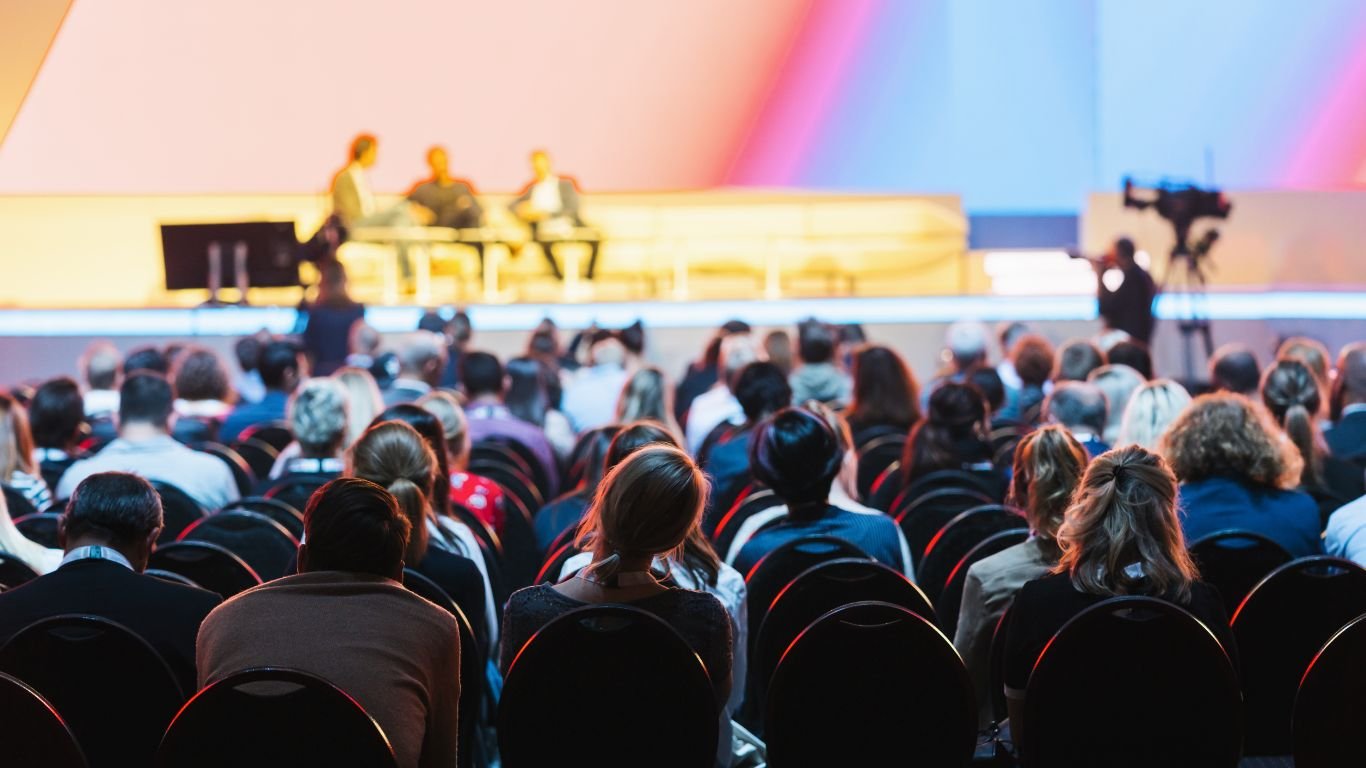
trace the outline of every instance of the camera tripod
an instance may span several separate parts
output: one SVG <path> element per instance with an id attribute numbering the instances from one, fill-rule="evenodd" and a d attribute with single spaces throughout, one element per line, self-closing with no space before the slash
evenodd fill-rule
<path id="1" fill-rule="evenodd" d="M 1199 335 L 1202 341 L 1206 360 L 1212 357 L 1214 351 L 1203 261 L 1218 234 L 1216 230 L 1210 230 L 1193 251 L 1183 238 L 1179 238 L 1172 250 L 1158 295 L 1171 295 L 1169 303 L 1177 320 L 1177 326 L 1182 338 L 1183 371 L 1186 382 L 1196 381 L 1195 356 L 1195 335 Z"/>

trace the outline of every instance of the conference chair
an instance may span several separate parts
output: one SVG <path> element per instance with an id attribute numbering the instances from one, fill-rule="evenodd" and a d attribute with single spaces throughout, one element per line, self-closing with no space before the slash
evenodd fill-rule
<path id="1" fill-rule="evenodd" d="M 1013 734 L 1025 768 L 1112 767 L 1187 766 L 1205 768 L 1232 768 L 1238 764 L 1242 734 L 1238 678 L 1225 651 L 1208 628 L 1182 608 L 1155 598 L 1129 596 L 1109 599 L 1086 609 L 1064 625 L 1039 656 L 1028 682 L 1019 732 Z"/>
<path id="2" fill-rule="evenodd" d="M 262 440 L 254 438 L 236 440 L 231 447 L 250 467 L 254 477 L 259 478 L 267 478 L 278 458 L 279 450 L 270 444 Z"/>
<path id="3" fill-rule="evenodd" d="M 169 483 L 153 480 L 151 484 L 157 492 L 162 502 L 163 518 L 163 529 L 157 544 L 165 545 L 175 541 L 183 531 L 195 522 L 205 516 L 206 512 L 200 504 L 181 489 Z"/>
<path id="4" fill-rule="evenodd" d="M 166 728 L 186 698 L 167 662 L 143 639 L 120 624 L 96 616 L 64 615 L 44 619 L 25 627 L 0 648 L 0 671 L 22 680 L 39 693 L 62 715 L 93 767 L 148 765 Z"/>
<path id="5" fill-rule="evenodd" d="M 1256 584 L 1276 568 L 1291 561 L 1291 555 L 1272 539 L 1255 532 L 1229 529 L 1207 535 L 1190 544 L 1188 548 L 1198 567 L 1202 580 L 1217 587 L 1224 601 L 1227 612 L 1231 616 Z"/>
<path id="6" fill-rule="evenodd" d="M 577 487 L 584 481 L 588 474 L 588 465 L 590 449 L 597 438 L 598 433 L 608 433 L 612 438 L 621 430 L 620 425 L 609 425 L 588 430 L 580 434 L 566 462 L 568 469 L 561 485 L 562 489 L 572 489 Z"/>
<path id="7" fill-rule="evenodd" d="M 1000 503 L 1004 490 L 1001 478 L 994 470 L 982 471 L 953 470 L 948 469 L 931 472 L 917 478 L 903 490 L 909 500 L 934 490 L 948 488 L 962 488 L 976 490 L 988 496 L 991 503 Z"/>
<path id="8" fill-rule="evenodd" d="M 749 646 L 751 653 L 767 611 L 773 601 L 789 583 L 810 568 L 823 562 L 846 558 L 873 560 L 857 546 L 840 538 L 828 536 L 811 536 L 787 542 L 776 548 L 757 561 L 745 575 Z"/>
<path id="9" fill-rule="evenodd" d="M 922 555 L 915 559 L 917 582 L 932 602 L 938 600 L 954 568 L 971 549 L 991 535 L 1010 530 L 1028 530 L 1028 524 L 1021 510 L 997 504 L 989 504 L 968 509 L 955 516 L 942 526 L 929 540 Z"/>
<path id="10" fill-rule="evenodd" d="M 966 766 L 976 742 L 976 712 L 969 676 L 952 645 L 929 620 L 901 606 L 871 601 L 848 604 L 825 614 L 805 628 L 787 648 L 772 675 L 764 709 L 764 729 L 769 764 L 775 768 L 791 766 Z"/>
<path id="11" fill-rule="evenodd" d="M 38 577 L 38 573 L 25 562 L 14 556 L 0 551 L 0 584 L 12 589 Z"/>
<path id="12" fill-rule="evenodd" d="M 718 555 L 724 558 L 731 548 L 742 525 L 757 514 L 785 504 L 770 488 L 755 488 L 738 499 L 720 520 L 712 536 L 714 547 Z"/>
<path id="13" fill-rule="evenodd" d="M 992 534 L 970 549 L 953 567 L 935 604 L 935 613 L 938 618 L 938 625 L 948 636 L 953 637 L 956 633 L 967 575 L 972 565 L 1003 550 L 1027 540 L 1029 535 L 1028 528 L 1012 528 Z"/>
<path id="14" fill-rule="evenodd" d="M 870 486 L 868 492 L 864 494 L 863 500 L 869 506 L 885 513 L 902 490 L 901 480 L 900 461 L 898 460 L 888 465 L 878 476 Z"/>
<path id="15" fill-rule="evenodd" d="M 301 671 L 278 668 L 257 668 L 237 672 L 204 688 L 186 704 L 165 732 L 153 764 L 159 768 L 238 768 L 242 766 L 372 766 L 376 768 L 396 768 L 394 752 L 381 728 L 352 697 L 322 678 Z"/>
<path id="16" fill-rule="evenodd" d="M 902 574 L 875 561 L 859 558 L 841 558 L 820 563 L 807 569 L 787 584 L 771 602 L 759 626 L 748 661 L 749 678 L 745 701 L 745 721 L 760 728 L 763 716 L 762 707 L 773 671 L 787 648 L 806 627 L 830 611 L 853 602 L 876 601 L 900 606 L 924 618 L 933 620 L 934 612 L 925 595 Z"/>
<path id="17" fill-rule="evenodd" d="M 1240 674 L 1246 705 L 1247 755 L 1286 755 L 1292 753 L 1292 716 L 1296 689 L 1315 655 L 1341 627 L 1366 612 L 1366 570 L 1351 561 L 1323 556 L 1301 558 L 1275 569 L 1253 588 L 1232 617 L 1231 624 L 1238 650 Z"/>
<path id="18" fill-rule="evenodd" d="M 470 768 L 474 765 L 475 741 L 483 701 L 486 660 L 489 649 L 484 647 L 477 641 L 472 624 L 452 598 L 433 581 L 412 568 L 404 568 L 403 583 L 407 589 L 450 613 L 457 622 L 461 649 L 460 672 L 461 688 L 459 706 L 459 767 Z"/>
<path id="19" fill-rule="evenodd" d="M 42 546 L 50 548 L 59 548 L 58 526 L 62 515 L 57 512 L 27 514 L 22 517 L 13 518 L 14 525 L 24 537 Z"/>
<path id="20" fill-rule="evenodd" d="M 11 519 L 33 515 L 41 512 L 19 490 L 7 484 L 0 484 L 0 493 L 2 493 Z"/>
<path id="21" fill-rule="evenodd" d="M 582 551 L 571 541 L 563 544 L 556 549 L 548 556 L 535 577 L 534 584 L 557 584 L 560 580 L 560 576 L 566 563 Z"/>
<path id="22" fill-rule="evenodd" d="M 500 539 L 502 544 L 501 570 L 509 589 L 514 590 L 532 584 L 543 560 L 536 540 L 530 510 L 519 497 L 509 493 L 504 496 L 504 524 Z"/>
<path id="23" fill-rule="evenodd" d="M 302 510 L 282 500 L 262 497 L 246 497 L 223 507 L 219 512 L 240 511 L 253 512 L 269 518 L 283 527 L 296 539 L 302 538 L 304 531 Z"/>
<path id="24" fill-rule="evenodd" d="M 500 437 L 491 437 L 481 441 L 471 448 L 470 460 L 471 464 L 478 458 L 496 458 L 512 462 L 533 484 L 543 499 L 550 498 L 555 489 L 551 487 L 547 470 L 533 452 L 522 443 L 513 439 Z"/>
<path id="25" fill-rule="evenodd" d="M 167 582 L 197 588 L 201 588 L 199 585 L 187 577 L 177 573 L 160 569 L 149 568 L 144 571 L 145 575 L 154 577 Z"/>
<path id="26" fill-rule="evenodd" d="M 1366 745 L 1358 737 L 1362 724 L 1366 722 L 1366 698 L 1361 694 L 1366 688 L 1366 615 L 1355 618 L 1336 633 L 1317 654 L 1300 683 L 1294 706 L 1292 726 L 1295 768 L 1338 768 L 1351 765 L 1366 765 Z"/>
<path id="27" fill-rule="evenodd" d="M 285 475 L 266 488 L 262 495 L 264 498 L 279 501 L 302 513 L 312 495 L 323 486 L 339 476 L 331 473 L 294 473 Z"/>
<path id="28" fill-rule="evenodd" d="M 29 685 L 7 674 L 0 674 L 0 711 L 5 714 L 0 720 L 0 741 L 3 745 L 5 764 L 19 766 L 41 766 L 45 768 L 86 768 L 87 762 L 73 732 L 51 704 Z"/>
<path id="29" fill-rule="evenodd" d="M 261 583 L 261 579 L 244 560 L 223 546 L 206 541 L 181 541 L 157 547 L 149 558 L 148 567 L 180 574 L 205 589 L 217 593 L 225 599 Z"/>
<path id="30" fill-rule="evenodd" d="M 250 511 L 234 510 L 218 512 L 201 519 L 184 531 L 178 541 L 185 542 L 210 542 L 221 546 L 240 557 L 264 582 L 286 575 L 297 554 L 299 542 L 286 528 L 265 515 Z"/>
<path id="31" fill-rule="evenodd" d="M 619 605 L 600 605 L 573 610 L 548 623 L 519 650 L 507 673 L 498 712 L 498 738 L 504 766 L 508 768 L 542 767 L 571 763 L 578 759 L 606 768 L 647 765 L 674 768 L 706 768 L 716 763 L 720 712 L 705 664 L 671 626 L 645 610 Z"/>
<path id="32" fill-rule="evenodd" d="M 285 421 L 272 421 L 250 426 L 237 436 L 237 441 L 258 440 L 274 448 L 277 453 L 282 451 L 294 441 L 293 433 Z"/>
<path id="33" fill-rule="evenodd" d="M 920 563 L 930 542 L 941 529 L 961 513 L 973 508 L 996 503 L 981 491 L 965 488 L 938 488 L 913 498 L 901 495 L 888 513 L 900 526 L 905 536 L 914 562 Z"/>
<path id="34" fill-rule="evenodd" d="M 993 721 L 999 724 L 1005 722 L 1008 717 L 1008 706 L 1004 691 L 1004 671 L 1006 630 L 1009 624 L 1013 603 L 1013 599 L 994 626 L 989 653 L 989 686 Z"/>
<path id="35" fill-rule="evenodd" d="M 213 456 L 224 462 L 231 471 L 240 496 L 246 497 L 252 493 L 257 485 L 258 479 L 245 459 L 230 447 L 216 442 L 201 442 L 193 446 L 196 450 Z"/>
<path id="36" fill-rule="evenodd" d="M 890 434 L 885 434 L 872 438 L 865 443 L 859 444 L 857 450 L 858 459 L 857 488 L 860 496 L 865 498 L 869 496 L 874 484 L 887 468 L 900 460 L 907 438 L 906 433 L 898 430 Z"/>

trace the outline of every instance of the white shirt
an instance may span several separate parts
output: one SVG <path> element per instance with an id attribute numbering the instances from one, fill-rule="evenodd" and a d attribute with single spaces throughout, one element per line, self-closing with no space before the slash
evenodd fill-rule
<path id="1" fill-rule="evenodd" d="M 624 369 L 615 365 L 598 365 L 580 370 L 572 384 L 563 394 L 561 410 L 575 431 L 580 433 L 615 422 L 617 402 L 629 376 Z"/>
<path id="2" fill-rule="evenodd" d="M 86 415 L 91 417 L 117 413 L 120 403 L 120 393 L 116 390 L 91 390 L 86 392 L 83 399 Z"/>
<path id="3" fill-rule="evenodd" d="M 1366 495 L 1332 512 L 1329 518 L 1324 535 L 1324 547 L 1328 555 L 1349 559 L 1366 567 Z"/>
<path id="4" fill-rule="evenodd" d="M 134 570 L 130 562 L 123 554 L 108 546 L 94 545 L 75 548 L 66 554 L 61 561 L 61 566 L 72 562 L 89 559 L 104 560 L 116 563 L 130 570 Z"/>
<path id="5" fill-rule="evenodd" d="M 61 477 L 57 490 L 57 498 L 69 498 L 81 481 L 93 474 L 110 471 L 123 471 L 175 486 L 190 496 L 207 510 L 216 510 L 240 498 L 238 487 L 229 466 L 216 457 L 189 449 L 165 434 L 135 443 L 122 438 L 116 439 L 94 456 L 74 463 Z"/>
<path id="6" fill-rule="evenodd" d="M 528 202 L 533 209 L 547 215 L 557 215 L 563 210 L 563 204 L 560 193 L 560 181 L 559 177 L 551 175 L 540 181 L 533 184 Z"/>
<path id="7" fill-rule="evenodd" d="M 685 436 L 689 452 L 696 456 L 706 438 L 714 428 L 723 423 L 741 424 L 744 420 L 743 409 L 728 387 L 719 382 L 706 392 L 695 398 L 690 405 L 687 416 Z"/>

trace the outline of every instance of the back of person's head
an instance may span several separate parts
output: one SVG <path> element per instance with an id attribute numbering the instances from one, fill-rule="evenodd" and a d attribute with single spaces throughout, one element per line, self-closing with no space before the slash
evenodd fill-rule
<path id="1" fill-rule="evenodd" d="M 979 321 L 971 320 L 961 320 L 950 325 L 945 334 L 945 347 L 955 368 L 963 371 L 986 360 L 989 333 L 987 327 Z"/>
<path id="2" fill-rule="evenodd" d="M 362 319 L 358 319 L 351 326 L 348 336 L 348 351 L 352 354 L 374 357 L 379 351 L 382 343 L 382 337 L 378 330 Z"/>
<path id="3" fill-rule="evenodd" d="M 60 537 L 66 550 L 79 546 L 98 543 L 112 547 L 128 558 L 136 571 L 143 571 L 163 524 L 163 512 L 160 496 L 147 480 L 132 474 L 121 472 L 104 472 L 91 475 L 79 483 L 73 492 L 59 524 Z"/>
<path id="4" fill-rule="evenodd" d="M 438 333 L 423 330 L 415 332 L 408 337 L 401 346 L 399 353 L 400 370 L 403 375 L 425 381 L 439 377 L 445 362 L 446 348 L 444 336 Z"/>
<path id="5" fill-rule="evenodd" d="M 1237 394 L 1249 395 L 1256 392 L 1261 374 L 1260 367 L 1255 353 L 1245 345 L 1230 343 L 1217 348 L 1209 363 L 1209 374 L 1212 388 L 1217 391 L 1225 391 Z"/>
<path id="6" fill-rule="evenodd" d="M 79 443 L 85 431 L 83 398 L 78 384 L 70 377 L 58 377 L 45 382 L 37 388 L 29 404 L 29 414 L 30 430 L 36 447 L 70 451 Z"/>
<path id="7" fill-rule="evenodd" d="M 791 373 L 795 366 L 793 344 L 790 336 L 786 330 L 774 330 L 765 335 L 762 342 L 763 355 L 768 361 L 773 363 L 787 374 Z"/>
<path id="8" fill-rule="evenodd" d="M 633 373 L 624 386 L 617 403 L 617 421 L 627 423 L 647 419 L 667 424 L 672 418 L 672 408 L 667 378 L 659 368 L 651 366 L 642 368 Z"/>
<path id="9" fill-rule="evenodd" d="M 1153 365 L 1151 355 L 1147 345 L 1139 341 L 1131 339 L 1126 339 L 1113 344 L 1106 352 L 1106 362 L 1110 365 L 1125 365 L 1136 371 L 1147 381 L 1153 378 Z"/>
<path id="10" fill-rule="evenodd" d="M 1113 445 L 1118 438 L 1124 413 L 1132 396 L 1144 383 L 1144 378 L 1140 373 L 1125 365 L 1109 364 L 1096 369 L 1089 375 L 1087 381 L 1099 388 L 1105 396 L 1107 411 L 1106 421 L 1103 433 L 1103 441 Z"/>
<path id="11" fill-rule="evenodd" d="M 445 332 L 449 337 L 453 345 L 462 349 L 472 338 L 473 333 L 472 324 L 469 313 L 462 309 L 457 309 L 452 315 L 446 326 Z M 549 330 L 554 331 L 553 323 Z"/>
<path id="12" fill-rule="evenodd" d="M 1135 261 L 1136 249 L 1133 240 L 1128 237 L 1121 237 L 1114 240 L 1113 248 L 1117 259 L 1123 264 Z"/>
<path id="13" fill-rule="evenodd" d="M 998 412 L 1004 404 L 1006 399 L 1005 385 L 996 369 L 989 366 L 980 365 L 974 367 L 967 372 L 967 380 L 981 392 L 992 413 Z"/>
<path id="14" fill-rule="evenodd" d="M 1010 493 L 1011 503 L 1025 511 L 1031 528 L 1038 537 L 1051 545 L 1064 518 L 1064 514 L 1087 466 L 1088 458 L 1083 446 L 1064 428 L 1058 425 L 1046 425 L 1035 430 L 1022 438 L 1015 448 Z"/>
<path id="15" fill-rule="evenodd" d="M 299 382 L 303 374 L 300 351 L 293 343 L 276 340 L 265 345 L 260 356 L 259 370 L 262 381 L 268 389 L 290 392 Z"/>
<path id="16" fill-rule="evenodd" d="M 150 371 L 165 375 L 169 374 L 170 366 L 169 362 L 163 351 L 153 346 L 144 346 L 133 350 L 124 358 L 123 371 L 128 374 L 138 371 Z"/>
<path id="17" fill-rule="evenodd" d="M 1051 377 L 1055 364 L 1053 345 L 1044 337 L 1036 334 L 1028 334 L 1018 339 L 1012 347 L 1011 358 L 1016 371 L 1024 385 L 1034 387 L 1042 387 Z"/>
<path id="18" fill-rule="evenodd" d="M 1063 553 L 1057 571 L 1068 573 L 1077 591 L 1105 597 L 1132 594 L 1160 596 L 1183 603 L 1189 602 L 1191 585 L 1199 576 L 1187 550 L 1177 512 L 1177 479 L 1159 456 L 1133 444 L 1107 452 L 1091 461 L 1057 536 Z"/>
<path id="19" fill-rule="evenodd" d="M 578 490 L 591 495 L 597 488 L 606 474 L 616 462 L 610 460 L 610 450 L 615 438 L 624 428 L 619 425 L 608 425 L 590 430 L 579 437 L 583 445 L 582 450 L 575 450 L 582 458 L 582 478 Z M 619 458 L 624 458 L 624 454 Z"/>
<path id="20" fill-rule="evenodd" d="M 989 408 L 981 392 L 971 384 L 948 381 L 941 383 L 931 392 L 925 417 L 912 428 L 902 454 L 901 467 L 903 483 L 937 470 L 962 468 L 964 447 L 970 444 L 983 445 L 988 432 Z"/>
<path id="21" fill-rule="evenodd" d="M 215 352 L 199 346 L 191 346 L 184 349 L 177 357 L 172 370 L 171 380 L 177 398 L 189 401 L 218 401 L 227 402 L 231 398 L 232 390 L 227 370 L 223 362 Z"/>
<path id="22" fill-rule="evenodd" d="M 114 345 L 106 341 L 96 341 L 89 346 L 81 358 L 80 367 L 87 386 L 93 390 L 112 390 L 116 386 L 123 362 L 122 356 Z"/>
<path id="23" fill-rule="evenodd" d="M 1104 357 L 1098 346 L 1086 339 L 1073 339 L 1064 343 L 1056 355 L 1056 364 L 1052 378 L 1056 381 L 1084 381 L 1092 371 L 1104 364 Z"/>
<path id="24" fill-rule="evenodd" d="M 1044 419 L 1060 424 L 1072 431 L 1090 431 L 1098 440 L 1102 438 L 1106 426 L 1108 408 L 1105 394 L 1097 385 L 1076 381 L 1065 381 L 1058 384 L 1045 400 L 1043 409 Z"/>
<path id="25" fill-rule="evenodd" d="M 145 370 L 131 372 L 124 379 L 120 389 L 119 422 L 121 427 L 133 424 L 146 424 L 163 430 L 167 428 L 172 411 L 174 398 L 171 386 L 164 375 Z"/>
<path id="26" fill-rule="evenodd" d="M 371 134 L 363 133 L 354 137 L 350 146 L 349 154 L 352 161 L 360 160 L 360 159 L 377 146 L 377 140 L 375 136 Z"/>
<path id="27" fill-rule="evenodd" d="M 736 333 L 725 337 L 721 342 L 719 357 L 720 374 L 721 380 L 734 391 L 736 378 L 746 366 L 760 359 L 754 340 L 748 333 Z"/>
<path id="28" fill-rule="evenodd" d="M 837 435 L 821 417 L 805 409 L 787 407 L 761 423 L 752 438 L 749 447 L 751 471 L 755 478 L 770 488 L 791 507 L 824 503 L 829 495 L 832 482 L 842 467 L 844 453 Z"/>
<path id="29" fill-rule="evenodd" d="M 370 372 L 361 368 L 348 366 L 339 369 L 332 374 L 332 378 L 338 382 L 344 390 L 347 404 L 347 424 L 345 444 L 353 443 L 367 429 L 374 418 L 383 408 L 383 400 L 378 386 Z"/>
<path id="30" fill-rule="evenodd" d="M 234 354 L 237 360 L 239 368 L 244 372 L 250 372 L 258 370 L 260 362 L 260 358 L 263 347 L 262 339 L 255 335 L 241 337 L 234 345 Z"/>
<path id="31" fill-rule="evenodd" d="M 624 368 L 626 357 L 626 348 L 615 335 L 606 335 L 592 343 L 590 350 L 591 365 L 595 366 L 615 368 Z"/>
<path id="32" fill-rule="evenodd" d="M 644 352 L 646 340 L 644 322 L 638 319 L 630 325 L 617 332 L 616 336 L 626 352 L 633 356 L 640 357 Z"/>
<path id="33" fill-rule="evenodd" d="M 1296 360 L 1306 365 L 1322 387 L 1326 388 L 1330 380 L 1330 365 L 1332 358 L 1326 345 L 1315 339 L 1303 336 L 1294 336 L 1286 339 L 1277 349 L 1276 358 Z"/>
<path id="34" fill-rule="evenodd" d="M 851 369 L 852 379 L 852 401 L 847 411 L 848 420 L 860 426 L 875 425 L 890 425 L 909 430 L 920 418 L 919 385 L 905 361 L 892 349 L 879 345 L 863 345 L 853 353 Z"/>
<path id="35" fill-rule="evenodd" d="M 501 396 L 504 389 L 504 369 L 498 358 L 489 352 L 473 351 L 460 356 L 460 382 L 468 397 L 472 399 L 486 395 Z"/>
<path id="36" fill-rule="evenodd" d="M 415 404 L 406 403 L 388 407 L 377 416 L 371 426 L 388 421 L 400 421 L 412 427 L 423 439 L 434 454 L 438 470 L 430 500 L 433 507 L 439 512 L 444 513 L 449 510 L 450 472 L 450 459 L 445 437 L 445 429 L 442 423 L 432 412 Z"/>
<path id="37" fill-rule="evenodd" d="M 1005 321 L 997 324 L 996 328 L 997 338 L 1000 348 L 1002 359 L 1011 357 L 1014 346 L 1017 341 L 1030 333 L 1030 329 L 1025 323 L 1017 321 Z"/>
<path id="38" fill-rule="evenodd" d="M 1261 397 L 1264 404 L 1297 448 L 1304 463 L 1301 479 L 1303 486 L 1318 487 L 1322 484 L 1322 461 L 1324 450 L 1320 444 L 1321 438 L 1315 418 L 1323 403 L 1320 383 L 1310 368 L 1298 359 L 1282 358 L 1267 369 L 1261 383 Z"/>
<path id="39" fill-rule="evenodd" d="M 767 362 L 754 362 L 744 367 L 736 377 L 733 389 L 734 394 L 744 413 L 747 421 L 753 423 L 791 404 L 793 394 L 787 378 L 777 366 Z"/>
<path id="40" fill-rule="evenodd" d="M 448 391 L 436 390 L 425 395 L 415 403 L 436 417 L 441 423 L 445 440 L 452 462 L 458 462 L 469 449 L 468 420 L 463 408 L 456 397 Z"/>
<path id="41" fill-rule="evenodd" d="M 370 481 L 386 489 L 397 501 L 400 508 L 412 527 L 406 553 L 407 560 L 413 565 L 420 563 L 427 551 L 426 519 L 433 514 L 431 503 L 437 467 L 436 457 L 426 441 L 414 428 L 400 421 L 386 421 L 371 427 L 350 449 L 348 459 L 349 475 Z"/>
<path id="42" fill-rule="evenodd" d="M 1168 428 L 1161 451 L 1181 482 L 1194 482 L 1213 477 L 1226 477 L 1251 485 L 1289 489 L 1298 484 L 1304 466 L 1298 451 L 1265 411 L 1243 396 L 1226 393 L 1215 393 L 1196 397 Z"/>
<path id="43" fill-rule="evenodd" d="M 1340 352 L 1337 364 L 1336 377 L 1333 383 L 1331 401 L 1331 419 L 1341 420 L 1343 410 L 1346 406 L 1366 402 L 1366 343 L 1359 342 L 1345 346 Z"/>
<path id="44" fill-rule="evenodd" d="M 507 388 L 503 398 L 504 402 L 513 415 L 520 419 L 539 426 L 544 426 L 546 414 L 550 407 L 547 380 L 552 375 L 539 360 L 529 357 L 520 357 L 509 360 L 505 368 Z"/>
<path id="45" fill-rule="evenodd" d="M 26 410 L 22 404 L 9 394 L 0 391 L 0 479 L 7 483 L 14 471 L 22 471 L 31 474 L 36 474 L 33 460 L 34 448 Z"/>
<path id="46" fill-rule="evenodd" d="M 361 478 L 345 477 L 331 481 L 312 495 L 304 511 L 305 536 L 299 555 L 299 572 L 341 571 L 400 579 L 413 528 L 393 495 L 376 483 Z"/>
<path id="47" fill-rule="evenodd" d="M 803 364 L 818 364 L 831 362 L 835 356 L 837 340 L 835 332 L 829 325 L 814 318 L 809 318 L 798 324 L 798 356 Z"/>
<path id="48" fill-rule="evenodd" d="M 1171 423 L 1192 400 L 1187 390 L 1178 383 L 1169 379 L 1159 379 L 1147 383 L 1137 389 L 1130 398 L 1128 405 L 1124 412 L 1117 444 L 1136 444 L 1150 451 L 1159 452 L 1162 438 Z"/>
<path id="49" fill-rule="evenodd" d="M 727 337 L 738 334 L 748 335 L 751 331 L 751 326 L 746 322 L 739 320 L 730 320 L 720 326 L 709 340 L 705 348 L 701 362 L 702 368 L 715 368 L 719 366 L 720 362 L 722 342 Z"/>
<path id="50" fill-rule="evenodd" d="M 680 448 L 664 445 L 648 445 L 633 452 L 611 470 L 597 489 L 594 500 L 579 530 L 580 546 L 592 546 L 595 561 L 585 572 L 597 578 L 610 581 L 619 571 L 622 557 L 673 557 L 679 554 L 685 541 L 698 526 L 709 488 L 705 475 Z"/>
<path id="51" fill-rule="evenodd" d="M 336 456 L 342 448 L 348 424 L 346 392 L 336 380 L 329 378 L 315 378 L 305 382 L 295 392 L 290 400 L 287 412 L 289 426 L 305 457 L 324 458 Z"/>

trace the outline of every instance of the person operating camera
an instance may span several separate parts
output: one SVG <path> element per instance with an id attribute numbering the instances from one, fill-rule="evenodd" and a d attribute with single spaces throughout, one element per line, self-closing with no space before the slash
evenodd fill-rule
<path id="1" fill-rule="evenodd" d="M 1150 343 L 1154 325 L 1153 304 L 1156 294 L 1156 286 L 1148 272 L 1135 261 L 1135 245 L 1128 237 L 1121 237 L 1115 241 L 1103 258 L 1092 262 L 1096 270 L 1099 313 L 1107 329 L 1123 331 L 1132 338 L 1146 345 Z M 1118 284 L 1114 284 L 1114 276 L 1122 277 Z M 1112 270 L 1116 271 L 1110 277 L 1106 274 Z"/>

